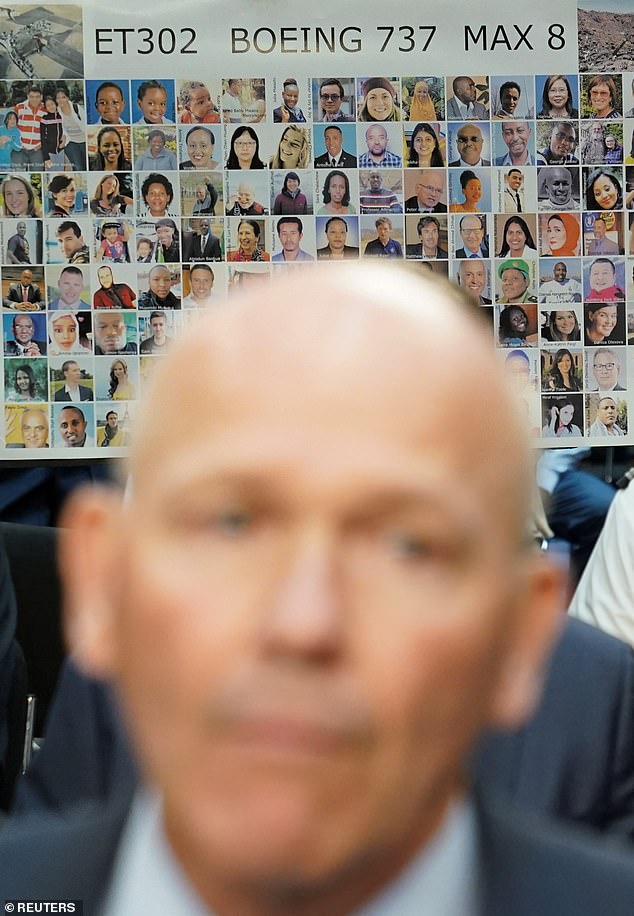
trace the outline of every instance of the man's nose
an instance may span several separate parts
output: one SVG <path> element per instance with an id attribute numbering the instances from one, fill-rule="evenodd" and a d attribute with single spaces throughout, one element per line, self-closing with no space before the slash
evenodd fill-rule
<path id="1" fill-rule="evenodd" d="M 263 620 L 262 639 L 269 654 L 293 656 L 315 663 L 330 662 L 341 651 L 343 635 L 342 597 L 336 542 L 323 531 L 310 531 L 298 535 L 283 562 Z"/>

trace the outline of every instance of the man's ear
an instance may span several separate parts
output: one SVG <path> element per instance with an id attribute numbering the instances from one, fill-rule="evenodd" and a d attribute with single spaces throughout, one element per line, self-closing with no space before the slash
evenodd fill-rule
<path id="1" fill-rule="evenodd" d="M 113 488 L 93 486 L 77 491 L 68 499 L 61 522 L 59 558 L 64 600 L 64 630 L 69 651 L 83 672 L 95 678 L 106 678 L 114 671 L 116 656 L 115 623 L 117 596 L 120 590 L 121 564 L 117 561 L 122 555 L 123 527 L 123 512 L 120 492 Z"/>
<path id="2" fill-rule="evenodd" d="M 503 648 L 505 655 L 491 709 L 490 726 L 512 730 L 519 727 L 531 716 L 541 697 L 544 673 L 554 644 L 565 622 L 565 577 L 562 569 L 540 553 L 536 552 L 524 558 L 525 572 L 519 583 L 519 593 L 509 611 L 514 617 L 507 633 L 507 643 Z"/>

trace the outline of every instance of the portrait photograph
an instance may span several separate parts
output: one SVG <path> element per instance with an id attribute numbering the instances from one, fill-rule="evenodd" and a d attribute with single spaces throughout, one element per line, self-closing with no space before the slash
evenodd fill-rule
<path id="1" fill-rule="evenodd" d="M 69 308 L 79 310 L 90 309 L 91 305 L 89 265 L 72 265 L 72 269 L 66 269 L 71 265 L 55 265 L 46 268 L 47 301 L 49 310 L 64 310 Z"/>
<path id="2" fill-rule="evenodd" d="M 87 178 L 86 173 L 81 172 L 67 173 L 44 173 L 44 179 L 43 198 L 46 217 L 67 218 L 88 214 L 88 201 Z"/>
<path id="3" fill-rule="evenodd" d="M 141 171 L 134 173 L 136 209 L 137 216 L 157 218 L 164 217 L 176 217 L 180 215 L 179 189 L 178 172 L 165 172 L 155 171 L 145 172 Z"/>
<path id="4" fill-rule="evenodd" d="M 541 434 L 543 438 L 567 439 L 583 436 L 584 424 L 583 394 L 575 392 L 570 394 L 549 394 L 542 396 L 542 427 Z"/>
<path id="5" fill-rule="evenodd" d="M 490 83 L 491 107 L 491 116 L 493 120 L 534 119 L 535 115 L 534 80 L 533 75 L 526 75 L 514 76 L 492 76 Z"/>
<path id="6" fill-rule="evenodd" d="M 49 380 L 50 400 L 78 403 L 94 400 L 94 362 L 93 357 L 79 356 L 67 359 L 63 357 L 52 357 L 49 362 Z"/>
<path id="7" fill-rule="evenodd" d="M 97 447 L 121 448 L 129 445 L 130 432 L 133 424 L 135 403 L 125 402 L 120 405 L 113 406 L 100 403 L 96 404 L 96 443 Z"/>
<path id="8" fill-rule="evenodd" d="M 581 215 L 577 213 L 564 213 L 540 213 L 538 217 L 539 224 L 540 256 L 559 258 L 566 257 L 578 257 L 581 253 Z"/>
<path id="9" fill-rule="evenodd" d="M 225 155 L 223 167 L 227 170 L 258 170 L 268 168 L 273 147 L 269 126 L 262 124 L 247 124 L 240 126 L 225 126 L 223 130 Z M 191 151 L 192 158 L 189 163 L 181 163 L 181 169 L 198 168 L 214 168 L 213 163 L 218 159 L 213 146 L 209 147 L 211 140 L 219 133 L 218 129 L 208 128 L 197 128 L 187 132 L 187 149 L 181 152 L 181 157 L 189 152 L 189 147 L 193 144 L 196 148 Z M 305 134 L 294 137 L 300 147 L 304 147 Z M 206 143 L 209 158 L 204 165 L 202 158 L 206 151 Z M 207 134 L 207 138 L 203 137 L 203 132 Z"/>
<path id="10" fill-rule="evenodd" d="M 153 310 L 180 309 L 182 304 L 181 270 L 180 265 L 169 264 L 151 265 L 137 265 L 137 269 L 138 309 Z"/>
<path id="11" fill-rule="evenodd" d="M 401 123 L 384 122 L 366 123 L 357 123 L 357 138 L 358 164 L 359 168 L 403 168 L 403 136 Z"/>
<path id="12" fill-rule="evenodd" d="M 136 220 L 136 238 L 149 239 L 152 245 L 152 251 L 150 255 L 150 261 L 157 263 L 176 263 L 181 261 L 180 231 L 178 218 L 170 217 L 148 217 Z"/>
<path id="13" fill-rule="evenodd" d="M 618 166 L 605 166 L 591 167 L 585 166 L 583 170 L 584 200 L 584 210 L 618 210 L 623 209 L 623 168 Z"/>
<path id="14" fill-rule="evenodd" d="M 110 78 L 99 80 L 92 79 L 86 80 L 86 113 L 88 123 L 101 125 L 114 124 L 131 124 L 133 112 L 130 105 L 130 84 L 128 79 Z"/>
<path id="15" fill-rule="evenodd" d="M 136 400 L 139 396 L 139 379 L 138 362 L 135 356 L 131 358 L 125 356 L 116 355 L 112 356 L 97 356 L 94 361 L 95 367 L 95 395 L 97 400 L 120 401 Z"/>
<path id="16" fill-rule="evenodd" d="M 473 169 L 451 170 L 448 175 L 449 193 L 449 213 L 483 213 L 492 211 L 491 192 L 491 178 L 489 169 L 473 167 Z"/>
<path id="17" fill-rule="evenodd" d="M 622 78 L 620 74 L 614 73 L 583 73 L 580 78 L 580 88 L 581 118 L 595 118 L 606 119 L 621 118 L 623 110 L 622 99 Z"/>
<path id="18" fill-rule="evenodd" d="M 227 265 L 223 263 L 212 263 L 199 261 L 183 264 L 181 281 L 182 295 L 182 305 L 183 313 L 188 310 L 194 310 L 200 307 L 196 301 L 191 297 L 192 289 L 190 277 L 192 268 L 198 263 L 204 263 L 211 268 L 211 275 L 206 285 L 212 284 L 208 296 L 212 302 L 223 301 L 227 295 Z M 174 313 L 176 322 L 179 313 Z M 178 328 L 178 322 L 173 327 Z M 145 316 L 139 315 L 140 319 Z M 206 289 L 202 292 L 206 293 Z"/>
<path id="19" fill-rule="evenodd" d="M 436 169 L 404 170 L 404 207 L 406 213 L 432 212 L 436 213 L 447 212 L 447 174 L 445 170 Z"/>
<path id="20" fill-rule="evenodd" d="M 357 259 L 359 255 L 359 245 L 360 241 L 358 217 L 354 216 L 318 216 L 315 221 L 316 229 L 317 259 L 324 260 Z"/>
<path id="21" fill-rule="evenodd" d="M 448 165 L 452 167 L 466 168 L 480 166 L 490 166 L 492 157 L 490 127 L 489 123 L 475 123 L 471 121 L 448 124 L 448 147 L 447 151 Z"/>
<path id="22" fill-rule="evenodd" d="M 324 77 L 323 79 L 312 79 L 313 121 L 318 122 L 339 123 L 356 121 L 355 82 L 354 77 Z"/>
<path id="23" fill-rule="evenodd" d="M 315 188 L 312 169 L 306 170 L 282 170 L 269 172 L 271 212 L 273 216 L 295 215 L 299 216 L 312 214 L 314 210 L 314 194 Z"/>
<path id="24" fill-rule="evenodd" d="M 289 73 L 285 76 L 276 76 L 269 83 L 272 87 L 272 122 L 277 123 L 306 123 L 312 121 L 311 86 L 310 79 Z"/>
<path id="25" fill-rule="evenodd" d="M 587 436 L 592 437 L 613 437 L 617 439 L 627 435 L 628 431 L 628 410 L 627 401 L 616 392 L 608 393 L 602 394 L 598 393 L 586 394 L 586 412 Z"/>
<path id="26" fill-rule="evenodd" d="M 50 422 L 50 408 L 47 403 L 36 402 L 27 405 L 11 403 L 4 404 L 4 446 L 9 449 L 28 448 L 49 448 L 51 443 Z"/>
<path id="27" fill-rule="evenodd" d="M 224 208 L 224 190 L 222 173 L 213 171 L 203 172 L 194 170 L 181 173 L 179 177 L 180 191 L 180 208 L 182 217 L 201 216 L 222 216 Z"/>
<path id="28" fill-rule="evenodd" d="M 313 151 L 314 157 L 313 164 L 315 168 L 329 168 L 333 167 L 350 168 L 358 168 L 356 128 L 354 124 L 338 122 L 324 124 L 314 125 L 313 130 Z M 364 142 L 362 152 L 366 148 Z"/>
<path id="29" fill-rule="evenodd" d="M 46 289 L 44 277 L 44 268 L 40 266 L 12 266 L 3 268 L 1 280 L 3 311 L 28 313 L 42 311 L 46 309 Z"/>
<path id="30" fill-rule="evenodd" d="M 534 165 L 536 161 L 535 138 L 535 122 L 522 119 L 509 119 L 495 121 L 491 126 L 493 150 L 493 164 L 497 166 L 510 167 L 518 167 Z"/>
<path id="31" fill-rule="evenodd" d="M 549 305 L 567 305 L 571 303 L 580 303 L 582 299 L 582 276 L 580 259 L 564 257 L 566 258 L 539 258 L 539 301 Z"/>
<path id="32" fill-rule="evenodd" d="M 402 95 L 402 107 L 407 121 L 421 122 L 445 121 L 445 98 L 444 77 L 438 76 L 422 76 L 418 77 L 401 77 Z"/>
<path id="33" fill-rule="evenodd" d="M 578 345 L 563 346 L 549 349 L 544 348 L 540 350 L 541 374 L 541 387 L 543 392 L 555 391 L 560 392 L 567 392 L 571 391 L 580 392 L 584 390 L 584 370 L 583 349 Z"/>
<path id="34" fill-rule="evenodd" d="M 587 256 L 625 254 L 625 237 L 623 225 L 624 213 L 616 211 L 585 212 L 582 217 L 583 233 L 583 253 Z"/>
<path id="35" fill-rule="evenodd" d="M 374 216 L 362 215 L 359 219 L 360 237 L 361 235 L 360 247 L 361 255 L 369 257 L 390 257 L 400 259 L 404 257 L 405 245 L 403 217 L 386 214 L 382 216 L 378 214 Z M 381 220 L 385 221 L 377 227 L 376 223 Z"/>
<path id="36" fill-rule="evenodd" d="M 192 125 L 197 124 L 217 124 L 221 122 L 220 93 L 220 81 L 215 79 L 200 79 L 177 80 L 176 87 L 177 119 L 179 123 Z"/>
<path id="37" fill-rule="evenodd" d="M 0 216 L 11 218 L 41 218 L 43 214 L 41 178 L 40 174 L 16 173 L 1 173 L 0 178 Z"/>
<path id="38" fill-rule="evenodd" d="M 131 97 L 132 123 L 152 126 L 173 125 L 176 117 L 175 98 L 175 84 L 173 79 L 157 78 L 131 80 Z"/>
<path id="39" fill-rule="evenodd" d="M 37 402 L 48 400 L 47 369 L 47 360 L 43 358 L 35 358 L 29 359 L 16 357 L 4 359 L 4 400 L 10 402 Z"/>
<path id="40" fill-rule="evenodd" d="M 256 78 L 233 78 L 222 78 L 220 106 L 222 110 L 222 119 L 224 123 L 234 124 L 239 123 L 252 124 L 266 121 L 267 113 L 266 81 L 264 77 Z"/>
<path id="41" fill-rule="evenodd" d="M 147 125 L 133 125 L 132 130 L 133 152 L 133 164 L 136 171 L 160 172 L 165 171 L 176 171 L 178 167 L 178 149 L 177 130 L 176 126 L 164 125 L 157 126 Z"/>
<path id="42" fill-rule="evenodd" d="M 87 131 L 88 167 L 90 171 L 130 171 L 132 167 L 131 127 L 111 124 L 101 126 L 90 126 Z"/>
<path id="43" fill-rule="evenodd" d="M 226 246 L 226 236 L 225 232 L 226 220 L 204 216 L 188 217 L 181 220 L 181 226 L 182 260 L 186 262 L 193 261 L 219 261 L 223 259 Z M 147 258 L 141 258 L 138 252 L 137 260 L 147 260 Z"/>
<path id="44" fill-rule="evenodd" d="M 448 256 L 448 243 L 447 214 L 429 214 L 409 215 L 405 216 L 405 250 L 407 259 L 421 260 L 446 260 Z"/>
<path id="45" fill-rule="evenodd" d="M 47 317 L 48 339 L 48 356 L 74 356 L 91 354 L 93 350 L 92 331 L 92 314 L 87 311 L 78 312 L 70 311 L 58 311 L 50 313 Z"/>
<path id="46" fill-rule="evenodd" d="M 403 119 L 404 113 L 401 104 L 401 91 L 400 78 L 393 75 L 389 76 L 365 76 L 357 77 L 356 88 L 357 121 L 362 122 L 374 122 L 399 121 Z"/>
<path id="47" fill-rule="evenodd" d="M 269 261 L 271 249 L 271 228 L 268 220 L 249 217 L 231 217 L 226 220 L 225 228 L 227 240 L 227 261 L 244 261 L 248 262 Z"/>
<path id="48" fill-rule="evenodd" d="M 446 81 L 446 106 L 447 120 L 455 121 L 470 120 L 488 120 L 490 113 L 490 93 L 488 76 L 480 74 L 461 75 L 455 76 L 447 76 Z"/>
<path id="49" fill-rule="evenodd" d="M 359 209 L 361 214 L 388 213 L 403 213 L 403 184 L 401 172 L 376 169 L 377 170 L 359 170 Z"/>
<path id="50" fill-rule="evenodd" d="M 3 346 L 5 357 L 12 356 L 33 358 L 47 354 L 47 317 L 44 313 L 10 314 L 8 308 L 2 316 Z"/>
<path id="51" fill-rule="evenodd" d="M 602 393 L 608 393 L 612 391 L 625 391 L 628 387 L 628 348 L 621 346 L 599 347 L 592 349 L 587 349 L 585 353 L 585 388 L 589 391 L 596 391 Z"/>
<path id="52" fill-rule="evenodd" d="M 314 198 L 316 202 L 316 212 L 318 216 L 331 215 L 339 215 L 344 216 L 358 213 L 359 189 L 359 172 L 334 169 L 328 171 L 314 171 Z"/>
<path id="53" fill-rule="evenodd" d="M 504 214 L 497 214 L 493 215 L 494 237 L 494 250 L 496 258 L 521 258 L 529 260 L 537 258 L 537 247 L 536 214 L 528 213 L 510 215 Z"/>
<path id="54" fill-rule="evenodd" d="M 551 345 L 556 348 L 570 344 L 578 344 L 582 341 L 583 333 L 583 320 L 581 307 L 562 300 L 562 302 L 541 303 L 539 316 L 541 344 Z M 553 304 L 558 307 L 552 309 Z"/>
<path id="55" fill-rule="evenodd" d="M 623 123 L 619 121 L 605 121 L 596 119 L 594 120 L 581 122 L 580 141 L 579 147 L 581 163 L 585 165 L 619 165 L 623 163 L 624 157 L 624 150 Z"/>
<path id="56" fill-rule="evenodd" d="M 585 302 L 584 307 L 584 344 L 588 347 L 598 347 L 616 345 L 625 345 L 626 339 L 625 302 L 602 302 Z"/>
<path id="57" fill-rule="evenodd" d="M 93 259 L 99 263 L 128 263 L 132 261 L 135 248 L 134 227 L 134 221 L 123 218 L 105 218 L 93 221 Z"/>
<path id="58" fill-rule="evenodd" d="M 225 216 L 268 216 L 270 211 L 269 200 L 269 193 L 270 184 L 269 173 L 263 170 L 245 171 L 227 172 L 225 180 L 224 211 Z"/>
<path id="59" fill-rule="evenodd" d="M 43 224 L 41 220 L 16 218 L 3 218 L 0 225 L 0 232 L 2 256 L 2 265 L 19 265 L 26 267 L 42 263 L 43 257 Z"/>
<path id="60" fill-rule="evenodd" d="M 580 206 L 580 187 L 581 177 L 579 168 L 572 166 L 537 166 L 537 186 L 538 210 L 545 212 L 578 210 Z"/>
<path id="61" fill-rule="evenodd" d="M 552 74 L 550 75 L 536 75 L 535 80 L 535 90 L 537 113 L 537 119 L 559 120 L 574 119 L 579 117 L 579 90 L 577 74 Z"/>
<path id="62" fill-rule="evenodd" d="M 53 446 L 60 448 L 84 448 L 94 446 L 95 441 L 94 424 L 94 403 L 85 402 L 80 404 L 69 404 L 53 403 L 52 411 Z"/>
<path id="63" fill-rule="evenodd" d="M 441 168 L 445 166 L 447 161 L 447 131 L 446 124 L 434 121 L 428 122 L 408 123 L 404 125 L 404 146 L 403 150 L 404 162 L 408 168 L 421 168 L 428 167 Z"/>

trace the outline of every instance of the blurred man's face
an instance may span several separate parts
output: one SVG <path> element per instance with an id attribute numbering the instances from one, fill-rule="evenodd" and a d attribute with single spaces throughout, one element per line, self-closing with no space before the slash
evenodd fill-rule
<path id="1" fill-rule="evenodd" d="M 567 276 L 567 268 L 564 262 L 559 262 L 554 266 L 553 273 L 554 279 L 558 282 L 563 283 Z"/>
<path id="2" fill-rule="evenodd" d="M 343 99 L 342 100 L 341 92 L 337 84 L 324 84 L 320 89 L 320 102 L 324 112 L 327 114 L 332 115 L 339 112 Z"/>
<path id="3" fill-rule="evenodd" d="M 565 169 L 557 167 L 547 170 L 546 189 L 552 203 L 558 206 L 564 206 L 571 200 L 572 194 L 572 180 L 569 172 Z"/>
<path id="4" fill-rule="evenodd" d="M 385 223 L 380 223 L 377 229 L 377 234 L 379 239 L 383 245 L 386 245 L 390 239 L 391 228 L 389 224 Z"/>
<path id="5" fill-rule="evenodd" d="M 593 363 L 593 371 L 599 390 L 612 390 L 618 381 L 620 365 L 618 359 L 613 351 L 601 348 L 594 356 Z"/>
<path id="6" fill-rule="evenodd" d="M 597 411 L 599 420 L 607 427 L 609 428 L 613 426 L 616 420 L 617 414 L 616 402 L 611 398 L 603 398 L 599 403 Z"/>
<path id="7" fill-rule="evenodd" d="M 550 149 L 554 155 L 563 159 L 570 154 L 574 149 L 576 142 L 574 129 L 570 126 L 566 124 L 557 124 L 553 129 L 550 142 Z"/>
<path id="8" fill-rule="evenodd" d="M 401 867 L 443 819 L 448 798 L 462 782 L 461 759 L 484 725 L 509 723 L 519 708 L 508 702 L 508 685 L 528 676 L 523 662 L 528 635 L 518 621 L 534 622 L 528 561 L 517 549 L 522 527 L 513 510 L 526 462 L 513 434 L 513 415 L 481 340 L 474 356 L 473 328 L 463 331 L 447 297 L 435 302 L 465 375 L 476 380 L 471 394 L 434 340 L 432 317 L 423 324 L 394 315 L 398 302 L 425 297 L 425 289 L 394 290 L 394 308 L 377 313 L 386 291 L 374 295 L 373 312 L 362 312 L 374 289 L 356 273 L 361 289 L 349 282 L 345 303 L 357 313 L 340 324 L 341 280 L 318 282 L 305 303 L 318 323 L 299 321 L 289 286 L 273 291 L 270 311 L 259 287 L 248 309 L 207 324 L 167 362 L 146 414 L 145 436 L 131 468 L 136 484 L 128 507 L 114 511 L 100 544 L 105 578 L 117 569 L 116 589 L 88 588 L 103 603 L 101 637 L 90 658 L 105 671 L 116 673 L 138 747 L 154 784 L 161 788 L 167 836 L 205 900 L 216 883 L 262 899 L 341 886 L 357 891 L 369 869 Z M 486 425 L 488 405 L 497 392 L 501 436 Z M 66 574 L 79 567 L 71 543 L 66 559 Z M 458 408 L 461 437 L 447 420 Z M 192 389 L 187 370 L 193 363 L 200 370 Z"/>
<path id="9" fill-rule="evenodd" d="M 515 191 L 519 190 L 522 184 L 523 180 L 523 175 L 518 171 L 512 171 L 507 177 L 508 184 L 511 190 Z"/>
<path id="10" fill-rule="evenodd" d="M 434 223 L 430 222 L 422 225 L 419 235 L 420 240 L 425 248 L 431 250 L 437 248 L 439 238 L 439 234 L 437 226 Z"/>
<path id="11" fill-rule="evenodd" d="M 484 140 L 481 130 L 477 125 L 468 124 L 459 128 L 456 136 L 456 140 L 459 156 L 466 164 L 475 165 L 481 158 Z"/>
<path id="12" fill-rule="evenodd" d="M 415 186 L 416 195 L 421 206 L 428 209 L 433 209 L 440 201 L 444 192 L 444 173 L 438 170 L 427 170 L 422 178 Z"/>
<path id="13" fill-rule="evenodd" d="M 324 131 L 325 145 L 330 157 L 337 158 L 342 148 L 342 132 L 337 128 L 329 128 Z"/>
<path id="14" fill-rule="evenodd" d="M 62 444 L 68 447 L 74 447 L 82 443 L 86 434 L 86 421 L 82 418 L 82 414 L 76 408 L 64 408 L 60 413 L 58 423 Z"/>
<path id="15" fill-rule="evenodd" d="M 384 127 L 375 126 L 368 129 L 366 133 L 366 141 L 369 152 L 376 156 L 381 156 L 385 153 L 387 146 L 387 133 Z"/>
<path id="16" fill-rule="evenodd" d="M 511 156 L 515 160 L 520 159 L 525 155 L 530 138 L 531 130 L 528 122 L 524 121 L 511 122 L 504 122 L 502 126 L 502 136 Z"/>
<path id="17" fill-rule="evenodd" d="M 42 411 L 30 410 L 25 410 L 22 415 L 21 424 L 22 437 L 25 448 L 41 448 L 45 447 L 47 443 L 49 430 L 47 417 Z"/>
<path id="18" fill-rule="evenodd" d="M 472 260 L 462 261 L 459 269 L 461 285 L 474 299 L 479 300 L 486 284 L 486 272 L 484 264 L 477 258 Z"/>
<path id="19" fill-rule="evenodd" d="M 16 317 L 13 322 L 14 336 L 17 342 L 24 346 L 31 341 L 34 335 L 34 325 L 32 319 L 27 316 L 22 317 Z"/>
<path id="20" fill-rule="evenodd" d="M 81 294 L 83 287 L 83 278 L 81 274 L 77 274 L 73 272 L 64 272 L 59 276 L 58 286 L 60 294 L 60 298 L 67 304 L 71 304 L 77 301 Z"/>
<path id="21" fill-rule="evenodd" d="M 31 284 L 33 279 L 33 275 L 30 270 L 26 270 L 21 272 L 21 281 L 22 285 L 27 286 Z"/>
<path id="22" fill-rule="evenodd" d="M 166 322 L 164 317 L 155 317 L 150 320 L 150 325 L 154 339 L 163 339 L 165 336 L 166 326 Z"/>
<path id="23" fill-rule="evenodd" d="M 204 269 L 199 269 L 190 270 L 190 284 L 192 292 L 195 298 L 200 299 L 204 299 L 209 296 L 212 290 L 214 281 L 211 273 Z"/>
<path id="24" fill-rule="evenodd" d="M 17 225 L 17 233 L 22 237 L 26 235 L 26 223 L 20 221 Z"/>
<path id="25" fill-rule="evenodd" d="M 106 354 L 114 353 L 125 348 L 126 344 L 126 327 L 123 317 L 119 314 L 110 314 L 98 312 L 94 319 L 95 337 L 96 343 L 101 349 Z"/>
<path id="26" fill-rule="evenodd" d="M 84 245 L 83 235 L 77 236 L 71 228 L 62 232 L 57 235 L 58 242 L 66 258 L 69 258 Z"/>
<path id="27" fill-rule="evenodd" d="M 278 232 L 281 246 L 286 252 L 295 251 L 299 248 L 302 237 L 299 227 L 296 223 L 284 223 L 279 228 Z"/>
<path id="28" fill-rule="evenodd" d="M 477 217 L 465 217 L 462 221 L 459 231 L 464 244 L 465 249 L 473 253 L 478 252 L 482 243 L 484 237 L 484 233 L 482 225 L 480 221 Z"/>
<path id="29" fill-rule="evenodd" d="M 468 105 L 474 101 L 475 101 L 477 91 L 475 83 L 469 76 L 456 81 L 455 91 L 457 97 L 463 104 Z"/>
<path id="30" fill-rule="evenodd" d="M 606 233 L 605 223 L 601 220 L 596 219 L 594 223 L 593 229 L 593 233 L 595 238 L 600 240 L 604 238 Z"/>
<path id="31" fill-rule="evenodd" d="M 64 372 L 64 377 L 67 382 L 74 384 L 78 384 L 81 378 L 81 369 L 78 364 L 73 362 L 69 364 Z"/>

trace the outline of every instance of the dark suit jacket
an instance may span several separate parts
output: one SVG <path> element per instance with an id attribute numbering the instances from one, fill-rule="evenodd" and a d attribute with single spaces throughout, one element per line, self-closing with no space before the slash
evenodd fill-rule
<path id="1" fill-rule="evenodd" d="M 183 256 L 185 260 L 192 261 L 206 261 L 211 260 L 216 261 L 222 259 L 220 240 L 209 232 L 207 242 L 203 249 L 202 244 L 202 236 L 196 233 L 192 233 L 188 239 L 183 238 Z"/>
<path id="2" fill-rule="evenodd" d="M 455 255 L 456 259 L 467 259 L 471 256 L 465 252 L 464 246 L 463 248 L 457 249 Z M 489 250 L 487 245 L 483 243 L 481 246 L 484 258 L 489 258 Z"/>
<path id="3" fill-rule="evenodd" d="M 344 259 L 357 259 L 359 256 L 359 249 L 355 247 L 345 245 L 343 251 Z M 317 259 L 330 260 L 331 258 L 331 251 L 329 245 L 316 250 Z"/>
<path id="4" fill-rule="evenodd" d="M 19 355 L 18 347 L 17 343 L 13 340 L 8 340 L 5 344 L 5 355 Z M 45 341 L 34 340 L 33 342 L 38 346 L 41 354 L 44 355 L 46 354 L 46 346 L 47 346 Z"/>
<path id="5" fill-rule="evenodd" d="M 89 387 L 79 385 L 80 401 L 93 401 L 93 393 Z M 54 394 L 54 401 L 71 401 L 69 394 L 66 391 L 64 387 L 62 387 Z"/>
<path id="6" fill-rule="evenodd" d="M 503 811 L 486 799 L 476 801 L 479 866 L 479 909 L 481 916 L 625 916 L 631 916 L 634 897 L 634 869 L 631 854 L 615 849 L 597 847 L 575 834 L 545 825 L 518 811 Z M 0 834 L 0 887 L 6 899 L 28 898 L 32 900 L 82 899 L 84 916 L 96 916 L 102 905 L 129 804 L 127 800 L 107 808 L 95 806 L 80 809 L 67 819 L 43 817 L 31 818 L 5 826 Z"/>
<path id="7" fill-rule="evenodd" d="M 516 802 L 537 811 L 580 822 L 634 839 L 634 653 L 628 645 L 576 619 L 567 618 L 565 630 L 551 662 L 544 690 L 545 698 L 528 724 L 514 734 L 495 734 L 483 743 L 474 763 L 475 782 L 491 786 Z"/>
<path id="8" fill-rule="evenodd" d="M 6 300 L 10 302 L 17 303 L 23 302 L 22 293 L 22 287 L 21 283 L 10 284 L 7 293 Z M 41 291 L 37 285 L 30 284 L 28 288 L 27 297 L 29 303 L 38 303 L 42 301 L 42 296 Z"/>
<path id="9" fill-rule="evenodd" d="M 418 197 L 413 196 L 405 200 L 405 213 L 417 213 L 421 212 L 421 216 L 425 211 L 419 211 Z M 438 202 L 431 210 L 430 212 L 437 213 L 447 213 L 447 205 Z"/>
<path id="10" fill-rule="evenodd" d="M 339 164 L 336 168 L 357 168 L 357 157 L 356 157 L 342 149 L 342 152 Z M 330 156 L 327 152 L 322 155 L 315 158 L 314 164 L 316 168 L 330 168 Z"/>

